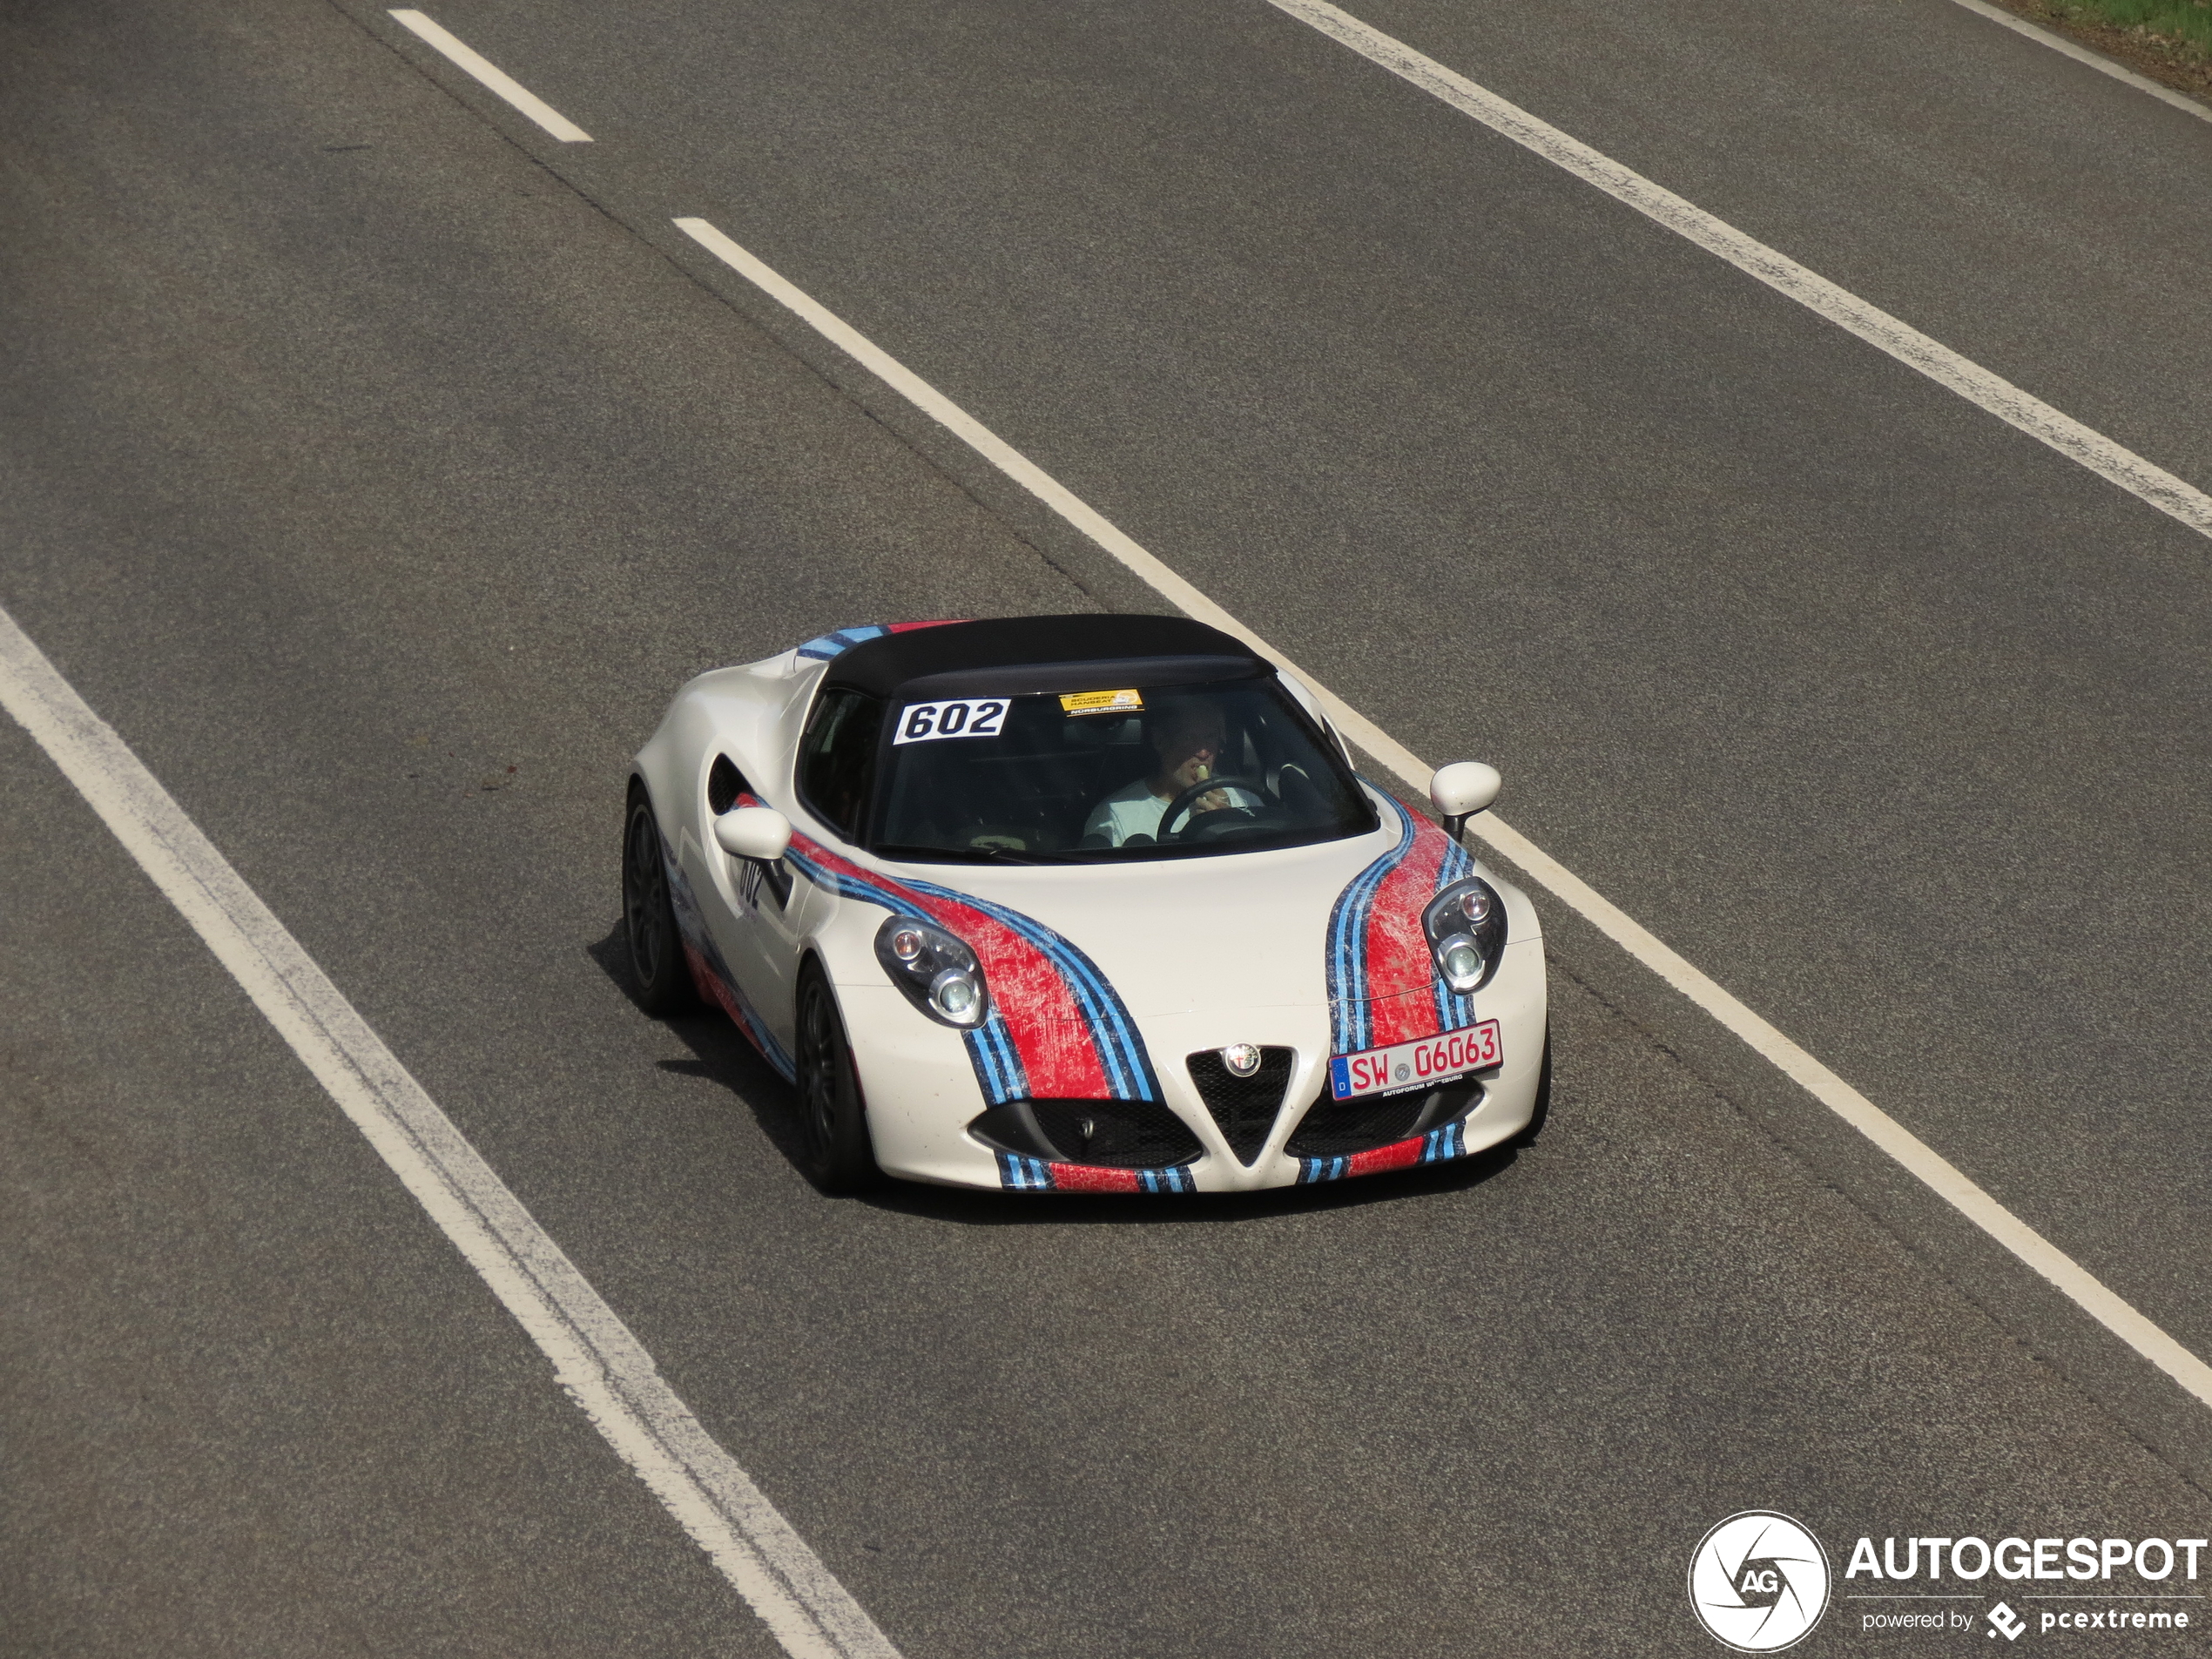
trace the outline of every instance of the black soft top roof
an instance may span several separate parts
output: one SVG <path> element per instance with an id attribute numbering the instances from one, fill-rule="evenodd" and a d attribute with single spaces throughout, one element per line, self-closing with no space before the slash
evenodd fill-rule
<path id="1" fill-rule="evenodd" d="M 982 620 L 922 627 L 869 639 L 844 650 L 828 663 L 823 685 L 851 686 L 887 698 L 895 693 L 948 695 L 1117 689 L 1123 685 L 1191 684 L 1274 675 L 1274 667 L 1229 634 L 1188 618 L 1136 615 L 1067 615 Z"/>

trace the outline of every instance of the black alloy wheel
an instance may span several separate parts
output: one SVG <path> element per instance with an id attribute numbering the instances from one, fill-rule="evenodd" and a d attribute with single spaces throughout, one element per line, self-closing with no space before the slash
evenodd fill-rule
<path id="1" fill-rule="evenodd" d="M 698 1000 L 675 919 L 660 833 L 649 799 L 642 788 L 633 786 L 630 798 L 623 859 L 623 893 L 625 937 L 637 999 L 648 1015 L 664 1017 L 696 1009 Z"/>
<path id="2" fill-rule="evenodd" d="M 800 1111 L 801 1169 L 821 1190 L 833 1194 L 864 1190 L 881 1181 L 866 1120 L 866 1109 L 844 1025 L 832 989 L 819 969 L 810 963 L 802 974 L 798 1007 L 797 1094 Z"/>

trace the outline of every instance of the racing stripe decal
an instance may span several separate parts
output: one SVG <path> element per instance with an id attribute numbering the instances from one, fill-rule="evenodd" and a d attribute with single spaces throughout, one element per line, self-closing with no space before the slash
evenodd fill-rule
<path id="1" fill-rule="evenodd" d="M 1135 1022 L 1102 972 L 1084 953 L 1049 927 L 1015 910 L 930 882 L 890 879 L 863 869 L 808 837 L 795 834 L 787 858 L 812 880 L 837 894 L 944 927 L 974 949 L 983 968 L 991 1005 L 982 1026 L 962 1033 L 982 1094 L 989 1105 L 1022 1098 L 1162 1100 L 1161 1087 Z"/>
<path id="2" fill-rule="evenodd" d="M 1350 1054 L 1460 1029 L 1475 1022 L 1472 997 L 1453 993 L 1440 981 L 1421 921 L 1421 911 L 1441 887 L 1474 873 L 1472 858 L 1439 827 L 1398 802 L 1401 833 L 1396 846 L 1368 866 L 1340 894 L 1331 913 L 1326 947 L 1332 1053 Z"/>
<path id="3" fill-rule="evenodd" d="M 746 998 L 707 929 L 695 894 L 664 836 L 660 840 L 673 905 L 686 961 L 701 997 L 720 1007 L 773 1069 L 787 1081 L 795 1081 L 795 1063 L 753 1005 Z"/>
<path id="4" fill-rule="evenodd" d="M 1435 972 L 1432 956 L 1428 961 L 1437 1034 L 1459 1030 L 1478 1023 L 1472 995 L 1453 992 Z M 1466 850 L 1440 830 L 1433 831 L 1445 845 L 1445 853 L 1436 877 L 1436 891 L 1475 873 L 1474 859 Z M 1425 956 L 1429 953 L 1425 937 L 1421 943 Z"/>
<path id="5" fill-rule="evenodd" d="M 1024 1062 L 1035 1094 L 1042 1097 L 1159 1101 L 1162 1092 L 1134 1020 L 1101 970 L 1084 953 L 1046 926 L 1001 905 L 912 879 L 904 886 L 946 907 L 977 912 L 1012 933 L 1056 972 L 1089 1039 L 1089 1053 L 1055 1053 Z M 1062 1022 L 1021 1043 L 1024 1053 L 1069 1047 L 1058 1035 L 1075 1028 Z M 1104 1093 L 1057 1086 L 1062 1082 L 1088 1082 L 1095 1074 L 1104 1083 Z M 986 974 L 996 1014 L 999 996 L 993 962 L 986 957 Z M 976 948 L 971 924 L 961 919 L 954 928 Z M 1018 995 L 1012 1001 L 1017 1028 L 1025 999 Z M 1057 1001 L 1049 994 L 1042 1001 L 1049 1004 Z"/>
<path id="6" fill-rule="evenodd" d="M 1333 1053 L 1356 1053 L 1373 1046 L 1367 1039 L 1366 965 L 1367 923 L 1377 887 L 1405 858 L 1414 842 L 1414 815 L 1400 807 L 1401 832 L 1398 845 L 1369 865 L 1346 886 L 1332 907 L 1328 927 L 1328 986 Z"/>
<path id="7" fill-rule="evenodd" d="M 924 628 L 946 625 L 948 619 L 935 621 L 905 622 L 888 624 L 867 624 L 839 630 L 808 641 L 796 648 L 799 657 L 827 662 L 853 646 L 872 639 Z"/>
<path id="8" fill-rule="evenodd" d="M 1001 1151 L 996 1156 L 1003 1189 L 1009 1190 L 1146 1193 L 1195 1193 L 1195 1181 L 1189 1166 L 1133 1170 L 1055 1163 Z"/>
<path id="9" fill-rule="evenodd" d="M 1463 1120 L 1415 1137 L 1349 1156 L 1301 1159 L 1298 1184 L 1309 1184 L 1398 1170 L 1459 1158 L 1467 1155 Z"/>

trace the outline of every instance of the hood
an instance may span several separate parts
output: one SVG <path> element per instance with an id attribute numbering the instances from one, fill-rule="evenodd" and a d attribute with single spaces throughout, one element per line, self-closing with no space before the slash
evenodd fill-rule
<path id="1" fill-rule="evenodd" d="M 1404 840 L 1408 827 L 1395 804 L 1379 804 L 1380 829 L 1367 834 L 1312 846 L 1124 864 L 1023 867 L 886 864 L 894 878 L 913 876 L 1020 913 L 1059 934 L 1092 960 L 1134 1016 L 1291 1006 L 1322 1008 L 1328 1004 L 1331 919 L 1340 894 Z M 1370 982 L 1371 995 L 1427 988 L 1433 977 L 1424 941 L 1416 979 L 1406 984 Z M 1405 921 L 1420 935 L 1419 907 Z"/>

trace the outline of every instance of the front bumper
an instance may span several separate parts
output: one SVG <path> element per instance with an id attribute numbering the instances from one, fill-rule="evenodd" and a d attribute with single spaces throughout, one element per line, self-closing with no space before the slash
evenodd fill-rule
<path id="1" fill-rule="evenodd" d="M 959 1035 L 925 1019 L 887 983 L 838 985 L 879 1163 L 888 1175 L 926 1183 L 992 1190 L 1154 1192 L 1231 1192 L 1305 1184 L 1465 1157 L 1509 1140 L 1527 1128 L 1534 1109 L 1547 1024 L 1546 976 L 1541 937 L 1528 936 L 1508 944 L 1494 980 L 1474 999 L 1478 1019 L 1499 1022 L 1504 1059 L 1496 1069 L 1479 1075 L 1471 1108 L 1406 1138 L 1355 1151 L 1310 1155 L 1319 1135 L 1304 1136 L 1305 1157 L 1293 1143 L 1310 1109 L 1325 1103 L 1330 1022 L 1325 1006 L 1217 1010 L 1147 1016 L 1137 1021 L 1162 1088 L 1164 1105 L 1187 1125 L 1200 1149 L 1197 1157 L 1155 1169 L 1110 1168 L 1035 1157 L 980 1139 L 968 1130 L 987 1107 Z M 1295 1056 L 1274 1122 L 1248 1163 L 1238 1157 L 1190 1075 L 1185 1056 L 1237 1043 L 1291 1049 Z"/>

